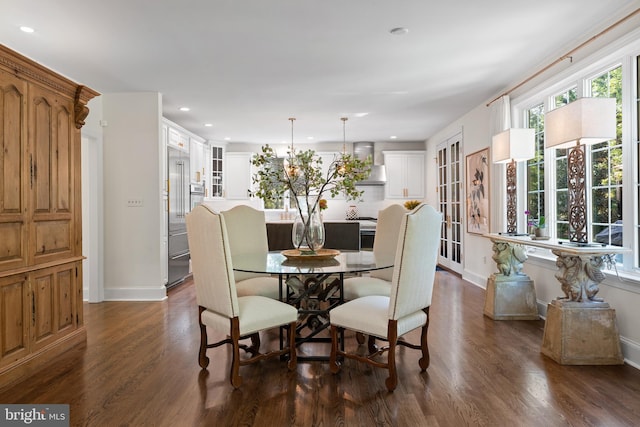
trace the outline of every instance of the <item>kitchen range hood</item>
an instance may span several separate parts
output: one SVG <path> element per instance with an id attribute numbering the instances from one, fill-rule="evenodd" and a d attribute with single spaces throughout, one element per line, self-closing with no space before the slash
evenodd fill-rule
<path id="1" fill-rule="evenodd" d="M 370 174 L 368 178 L 362 181 L 357 182 L 356 186 L 380 186 L 386 184 L 386 169 L 384 165 L 372 164 Z M 373 163 L 374 160 L 374 143 L 367 141 L 362 141 L 358 142 L 354 142 L 353 147 L 354 157 L 361 160 L 365 160 L 370 157 Z"/>

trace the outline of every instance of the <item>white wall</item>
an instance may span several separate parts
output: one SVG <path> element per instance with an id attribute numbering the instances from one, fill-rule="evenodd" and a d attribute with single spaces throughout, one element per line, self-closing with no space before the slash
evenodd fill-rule
<path id="1" fill-rule="evenodd" d="M 161 217 L 163 210 L 160 177 L 161 154 L 160 150 L 162 107 L 161 94 L 154 92 L 106 94 L 102 96 L 103 108 L 104 154 L 104 295 L 106 300 L 160 300 L 166 298 L 166 288 L 162 277 L 161 238 Z M 128 207 L 126 202 L 131 199 L 143 200 L 142 207 Z"/>
<path id="2" fill-rule="evenodd" d="M 81 131 L 82 137 L 82 196 L 83 254 L 86 258 L 83 262 L 83 299 L 92 302 L 99 302 L 104 299 L 103 282 L 104 277 L 103 238 L 103 134 L 100 122 L 102 118 L 102 97 L 100 96 L 89 101 L 88 105 L 90 112 Z"/>

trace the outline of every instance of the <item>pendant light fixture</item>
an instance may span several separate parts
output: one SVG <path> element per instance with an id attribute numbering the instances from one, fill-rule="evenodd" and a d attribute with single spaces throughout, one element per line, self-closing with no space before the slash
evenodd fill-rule
<path id="1" fill-rule="evenodd" d="M 291 117 L 288 119 L 291 123 L 291 147 L 290 147 L 288 163 L 286 170 L 287 174 L 291 177 L 298 174 L 298 168 L 295 162 L 295 154 L 293 134 L 293 130 L 294 122 L 297 118 Z"/>
<path id="2" fill-rule="evenodd" d="M 349 119 L 346 117 L 341 117 L 341 121 L 343 122 L 343 148 L 342 157 L 339 163 L 339 165 L 337 169 L 337 173 L 340 175 L 344 175 L 346 171 L 345 161 L 346 153 L 346 121 Z"/>

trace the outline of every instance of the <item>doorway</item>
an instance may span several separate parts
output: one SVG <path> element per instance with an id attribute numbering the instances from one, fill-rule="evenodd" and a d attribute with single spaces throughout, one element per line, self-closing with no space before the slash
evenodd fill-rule
<path id="1" fill-rule="evenodd" d="M 463 178 L 462 173 L 463 169 L 462 154 L 462 131 L 437 146 L 438 188 L 438 200 L 439 210 L 443 215 L 443 219 L 438 262 L 444 267 L 456 273 L 461 274 L 463 269 L 462 260 L 462 234 L 463 229 L 462 218 L 463 208 L 462 204 Z"/>

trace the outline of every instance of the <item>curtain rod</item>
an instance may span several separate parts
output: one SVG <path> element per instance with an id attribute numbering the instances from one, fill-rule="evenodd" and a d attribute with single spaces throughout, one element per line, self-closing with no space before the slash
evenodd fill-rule
<path id="1" fill-rule="evenodd" d="M 515 90 L 532 80 L 552 67 L 568 58 L 572 59 L 572 54 L 595 40 L 636 15 L 640 13 L 640 8 L 639 8 L 629 14 L 592 37 L 546 66 L 515 86 L 503 93 L 486 104 L 487 107 L 502 97 L 508 95 Z"/>

